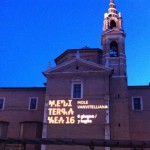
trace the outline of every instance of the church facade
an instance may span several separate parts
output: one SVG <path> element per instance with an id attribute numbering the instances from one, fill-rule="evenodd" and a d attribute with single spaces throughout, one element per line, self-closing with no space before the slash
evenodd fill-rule
<path id="1" fill-rule="evenodd" d="M 150 102 L 149 98 L 150 94 L 150 86 L 128 86 L 127 79 L 127 72 L 125 48 L 125 39 L 126 35 L 123 26 L 123 20 L 121 14 L 117 11 L 116 6 L 113 0 L 110 0 L 108 12 L 104 14 L 103 31 L 101 38 L 101 42 L 103 49 L 84 47 L 80 49 L 69 49 L 67 50 L 55 59 L 56 67 L 44 71 L 43 74 L 47 79 L 45 87 L 33 88 L 0 88 L 0 138 L 10 138 L 49 139 L 53 138 L 72 139 L 94 139 L 117 140 L 139 140 L 148 141 L 150 138 L 150 123 L 149 119 L 150 113 Z M 58 142 L 58 145 L 48 144 L 27 144 L 24 149 L 29 150 L 70 150 L 87 150 L 90 148 L 80 145 L 76 145 L 72 146 L 68 145 L 60 146 Z M 0 149 L 21 149 L 22 145 L 8 144 L 0 142 Z M 104 147 L 94 149 L 109 149 Z"/>

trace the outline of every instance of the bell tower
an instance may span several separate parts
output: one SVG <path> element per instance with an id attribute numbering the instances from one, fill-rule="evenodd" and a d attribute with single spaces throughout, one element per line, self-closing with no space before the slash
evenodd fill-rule
<path id="1" fill-rule="evenodd" d="M 129 139 L 129 121 L 128 114 L 129 116 L 128 103 L 128 89 L 127 80 L 126 65 L 125 44 L 125 39 L 126 35 L 123 28 L 123 22 L 122 18 L 121 13 L 118 13 L 114 0 L 110 0 L 108 12 L 104 14 L 103 31 L 101 39 L 101 43 L 103 47 L 103 65 L 107 66 L 108 67 L 113 68 L 113 73 L 111 77 L 110 78 L 110 134 L 110 138 L 113 139 L 123 139 L 121 140 Z"/>
<path id="2" fill-rule="evenodd" d="M 126 65 L 125 46 L 125 35 L 123 27 L 123 23 L 121 13 L 118 13 L 115 5 L 114 0 L 110 0 L 109 9 L 108 8 L 108 13 L 105 13 L 104 15 L 103 32 L 102 37 L 103 55 L 103 62 L 105 66 L 108 66 L 114 68 L 114 76 L 126 76 Z"/>
<path id="3" fill-rule="evenodd" d="M 123 79 L 120 81 L 124 80 L 124 83 L 122 83 L 126 89 L 124 92 L 120 93 L 111 93 L 114 94 L 125 96 L 127 95 L 127 80 L 126 65 L 125 45 L 125 39 L 126 35 L 123 28 L 123 22 L 122 18 L 121 13 L 118 13 L 114 0 L 110 0 L 108 12 L 104 14 L 103 32 L 102 37 L 103 55 L 103 63 L 105 66 L 113 68 L 114 70 L 112 77 L 114 79 L 119 79 L 117 80 Z"/>

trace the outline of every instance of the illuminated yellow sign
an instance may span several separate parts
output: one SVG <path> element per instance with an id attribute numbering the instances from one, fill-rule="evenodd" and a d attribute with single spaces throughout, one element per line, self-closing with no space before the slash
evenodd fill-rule
<path id="1" fill-rule="evenodd" d="M 108 109 L 108 106 L 106 105 L 90 105 L 88 101 L 77 101 L 77 108 L 80 109 Z"/>
<path id="2" fill-rule="evenodd" d="M 97 118 L 97 114 L 95 115 L 83 115 L 85 114 L 81 115 L 80 114 L 78 115 L 77 116 L 78 120 L 78 124 L 84 123 L 85 124 L 92 123 L 92 119 L 95 118 Z"/>
<path id="3" fill-rule="evenodd" d="M 76 101 L 70 100 L 49 100 L 48 105 L 49 103 L 48 114 L 48 123 L 51 124 L 89 124 L 93 123 L 93 119 L 94 121 L 97 117 L 97 113 L 91 112 L 88 115 L 86 111 L 86 114 L 82 113 L 84 112 L 79 112 L 87 109 L 91 110 L 104 109 L 108 109 L 108 106 L 106 105 L 104 105 L 90 104 L 88 100 L 80 100 Z"/>
<path id="4" fill-rule="evenodd" d="M 75 122 L 74 112 L 72 104 L 72 100 L 66 100 L 68 101 L 62 100 L 49 100 L 49 106 L 50 108 L 48 110 L 48 120 L 49 124 L 74 124 Z"/>
<path id="5" fill-rule="evenodd" d="M 62 107 L 60 106 L 67 107 L 72 107 L 72 100 L 66 100 L 68 101 L 64 100 L 49 100 L 49 106 L 54 107 Z"/>

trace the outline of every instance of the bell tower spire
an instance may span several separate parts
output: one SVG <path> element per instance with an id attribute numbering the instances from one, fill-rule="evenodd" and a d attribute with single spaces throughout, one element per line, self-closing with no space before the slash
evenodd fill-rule
<path id="1" fill-rule="evenodd" d="M 110 0 L 109 6 L 108 13 L 105 13 L 104 16 L 104 21 L 103 30 L 104 32 L 114 28 L 119 28 L 117 29 L 123 30 L 122 20 L 121 13 L 118 13 L 118 12 L 116 8 L 116 4 L 115 6 L 114 0 Z"/>
<path id="2" fill-rule="evenodd" d="M 110 2 L 108 12 L 109 14 L 114 13 L 112 14 L 117 14 L 116 6 L 115 5 L 114 0 L 110 0 Z"/>

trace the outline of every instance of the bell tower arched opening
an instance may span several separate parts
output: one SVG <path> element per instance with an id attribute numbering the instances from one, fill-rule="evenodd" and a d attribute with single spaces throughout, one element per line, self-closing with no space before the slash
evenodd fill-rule
<path id="1" fill-rule="evenodd" d="M 110 52 L 109 52 L 111 57 L 118 57 L 118 45 L 116 41 L 112 41 L 110 44 Z"/>
<path id="2" fill-rule="evenodd" d="M 116 22 L 113 20 L 111 20 L 110 25 L 110 29 L 114 29 L 112 28 L 116 27 Z"/>

